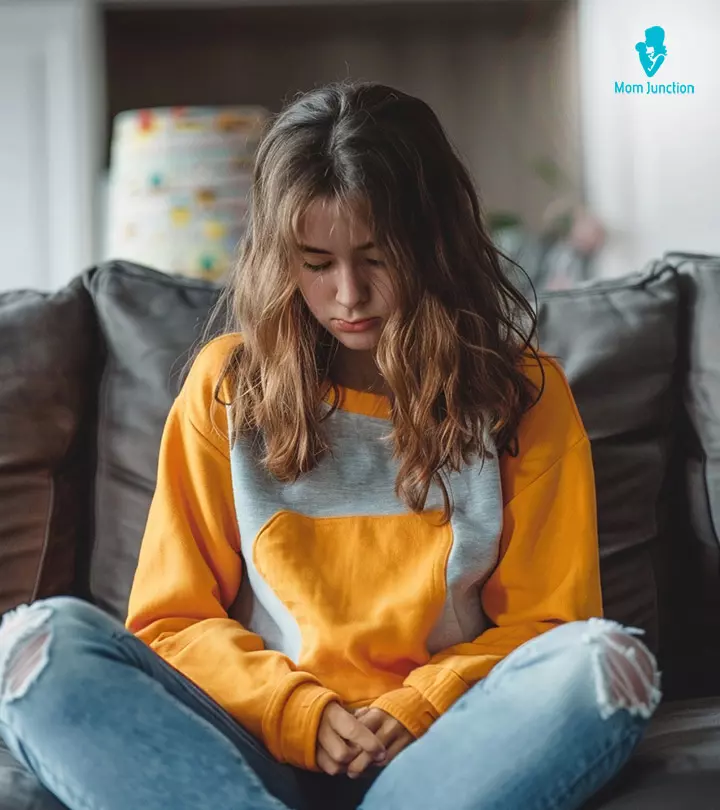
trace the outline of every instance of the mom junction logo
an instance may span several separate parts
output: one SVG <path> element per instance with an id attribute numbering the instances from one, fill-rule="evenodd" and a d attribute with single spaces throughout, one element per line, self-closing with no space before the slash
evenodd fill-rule
<path id="1" fill-rule="evenodd" d="M 645 30 L 645 38 L 635 44 L 640 67 L 649 79 L 655 77 L 665 63 L 668 57 L 668 49 L 665 43 L 665 30 L 659 26 L 653 26 Z M 614 94 L 641 95 L 695 95 L 695 85 L 674 81 L 666 83 L 648 80 L 644 82 L 626 81 L 614 81 Z"/>

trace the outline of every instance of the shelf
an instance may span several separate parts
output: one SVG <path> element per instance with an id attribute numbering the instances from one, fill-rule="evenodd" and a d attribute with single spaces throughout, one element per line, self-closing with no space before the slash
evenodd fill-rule
<path id="1" fill-rule="evenodd" d="M 577 101 L 576 0 L 486 0 L 361 2 L 354 0 L 333 3 L 281 2 L 204 3 L 181 7 L 169 0 L 153 10 L 144 0 L 121 0 L 120 6 L 105 9 L 106 77 L 109 117 L 129 108 L 166 106 L 260 104 L 274 112 L 298 92 L 331 81 L 347 78 L 376 80 L 421 97 L 434 109 L 476 180 L 486 208 L 516 211 L 534 226 L 556 194 L 535 175 L 529 165 L 538 158 L 555 160 L 573 188 L 580 188 L 579 106 Z"/>
<path id="2" fill-rule="evenodd" d="M 507 5 L 520 2 L 527 2 L 527 0 L 97 0 L 102 7 L 113 9 L 130 8 L 238 8 L 297 7 L 304 8 L 308 7 L 367 6 L 414 5 L 422 4 L 445 8 L 454 4 L 467 6 L 490 3 Z M 553 0 L 531 0 L 535 2 L 550 2 Z"/>

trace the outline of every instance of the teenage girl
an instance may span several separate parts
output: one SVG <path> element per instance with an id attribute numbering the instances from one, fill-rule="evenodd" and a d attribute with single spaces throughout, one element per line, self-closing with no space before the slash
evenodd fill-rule
<path id="1" fill-rule="evenodd" d="M 534 313 L 505 276 L 469 175 L 432 110 L 420 99 L 380 84 L 343 82 L 298 97 L 273 119 L 258 149 L 247 234 L 225 304 L 232 324 L 198 353 L 164 428 L 155 490 L 124 627 L 88 604 L 66 597 L 36 602 L 6 616 L 0 634 L 0 727 L 8 746 L 57 800 L 73 810 L 283 810 L 438 810 L 570 810 L 580 806 L 628 760 L 660 698 L 656 661 L 631 629 L 602 618 L 595 497 L 590 444 L 560 365 L 534 348 Z"/>

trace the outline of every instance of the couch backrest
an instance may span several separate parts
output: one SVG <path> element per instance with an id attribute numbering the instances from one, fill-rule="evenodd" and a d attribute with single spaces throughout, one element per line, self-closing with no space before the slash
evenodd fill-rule
<path id="1" fill-rule="evenodd" d="M 542 294 L 539 300 L 539 335 L 542 348 L 560 358 L 591 441 L 596 484 L 604 601 L 607 617 L 645 629 L 647 641 L 654 650 L 660 648 L 662 619 L 660 609 L 668 536 L 666 506 L 661 496 L 675 431 L 677 332 L 680 300 L 676 274 L 668 267 L 650 265 L 644 273 L 575 290 Z"/>
<path id="2" fill-rule="evenodd" d="M 674 254 L 649 264 L 640 276 L 593 284 L 585 289 L 541 296 L 541 338 L 544 348 L 560 355 L 592 442 L 596 479 L 604 598 L 608 617 L 645 628 L 648 642 L 660 653 L 666 696 L 717 694 L 720 687 L 720 554 L 717 541 L 720 524 L 720 359 L 717 352 L 720 323 L 720 259 Z"/>
<path id="3" fill-rule="evenodd" d="M 88 501 L 93 462 L 98 337 L 92 302 L 79 279 L 53 295 L 34 291 L 19 291 L 0 294 L 0 612 L 37 598 L 69 592 L 75 579 L 76 547 L 88 539 Z"/>
<path id="4" fill-rule="evenodd" d="M 651 645 L 660 652 L 670 693 L 717 692 L 720 679 L 720 635 L 711 632 L 720 622 L 717 526 L 720 515 L 720 370 L 715 352 L 720 306 L 720 261 L 669 257 L 634 275 L 570 291 L 541 294 L 538 306 L 541 347 L 561 359 L 592 442 L 596 480 L 604 599 L 607 617 L 643 628 Z M 97 392 L 97 441 L 84 456 L 96 460 L 93 502 L 88 491 L 75 491 L 74 514 L 91 503 L 93 530 L 89 539 L 78 519 L 79 558 L 87 563 L 77 582 L 77 590 L 122 619 L 154 486 L 161 431 L 182 373 L 218 293 L 216 286 L 166 275 L 124 262 L 113 262 L 85 274 L 81 311 L 92 300 L 100 337 L 102 375 Z M 66 357 L 68 379 L 91 381 L 98 348 L 85 343 L 81 351 L 74 330 L 87 329 L 66 318 L 76 357 Z M 69 538 L 37 520 L 29 552 L 36 571 L 45 572 L 40 551 L 47 547 L 65 548 Z M 3 461 L 8 455 L 0 432 L 0 544 L 14 535 L 14 527 L 2 523 L 4 492 L 23 485 Z M 69 445 L 78 446 L 88 405 L 87 396 L 75 394 Z M 44 595 L 41 588 L 9 591 L 0 572 L 0 592 L 8 605 L 20 596 Z M 18 406 L 5 402 L 0 391 L 0 414 Z M 69 568 L 64 570 L 54 590 L 66 586 Z M 17 431 L 32 431 L 34 416 Z M 4 321 L 0 298 L 0 348 Z M 52 579 L 49 572 L 39 574 L 39 580 Z"/>
<path id="5" fill-rule="evenodd" d="M 676 507 L 673 513 L 676 542 L 671 549 L 670 570 L 674 587 L 666 609 L 673 619 L 669 626 L 668 643 L 672 648 L 674 662 L 683 662 L 677 673 L 677 692 L 688 695 L 720 694 L 720 257 L 678 253 L 665 256 L 665 263 L 677 269 L 682 301 L 679 337 L 680 343 L 682 413 L 678 428 L 678 445 L 674 457 L 668 497 Z"/>
<path id="6" fill-rule="evenodd" d="M 125 618 L 129 592 L 156 478 L 160 439 L 166 418 L 174 398 L 178 393 L 182 375 L 219 293 L 216 285 L 165 274 L 124 262 L 115 262 L 88 273 L 84 280 L 94 303 L 106 356 L 99 392 L 97 432 L 97 463 L 93 511 L 93 532 L 87 582 L 82 584 L 95 602 L 119 618 Z"/>

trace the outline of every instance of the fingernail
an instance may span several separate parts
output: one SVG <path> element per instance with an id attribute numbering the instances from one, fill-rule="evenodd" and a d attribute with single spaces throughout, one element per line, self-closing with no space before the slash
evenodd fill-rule
<path id="1" fill-rule="evenodd" d="M 382 761 L 386 758 L 387 754 L 388 753 L 384 751 L 375 755 L 374 760 L 378 762 Z"/>

